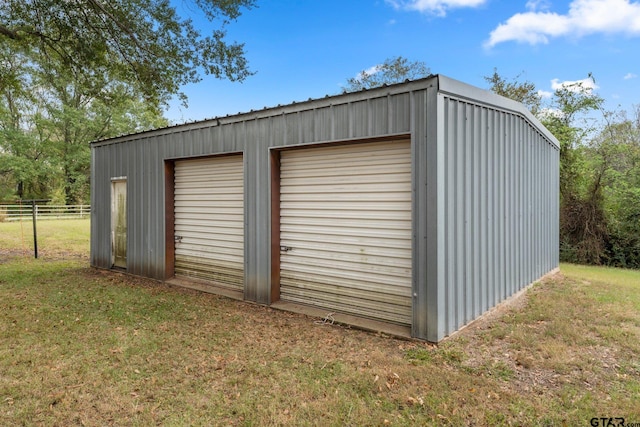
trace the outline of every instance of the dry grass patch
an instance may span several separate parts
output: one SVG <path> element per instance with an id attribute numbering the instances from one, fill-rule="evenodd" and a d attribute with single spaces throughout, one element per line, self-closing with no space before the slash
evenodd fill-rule
<path id="1" fill-rule="evenodd" d="M 395 425 L 430 424 L 468 425 L 584 423 L 592 416 L 612 413 L 633 419 L 640 375 L 625 341 L 597 336 L 602 324 L 583 321 L 584 335 L 557 325 L 564 294 L 581 285 L 561 276 L 534 287 L 519 310 L 474 326 L 439 346 L 398 340 L 341 327 L 316 325 L 311 318 L 190 291 L 169 288 L 155 282 L 81 267 L 74 263 L 29 263 L 2 265 L 2 363 L 1 398 L 5 404 L 0 415 L 10 423 L 41 424 L 286 425 Z M 588 294 L 571 301 L 571 305 L 588 307 Z M 580 310 L 574 308 L 573 318 L 580 318 Z"/>
<path id="2" fill-rule="evenodd" d="M 51 260 L 66 259 L 87 259 L 89 252 L 89 239 L 90 219 L 82 219 L 47 220 L 37 220 L 38 252 L 39 258 Z M 34 256 L 33 223 L 29 221 L 0 222 L 0 263 L 11 258 L 18 256 L 29 258 Z"/>
<path id="3" fill-rule="evenodd" d="M 619 285 L 559 275 L 533 287 L 517 305 L 476 323 L 440 345 L 406 341 L 338 326 L 314 324 L 316 319 L 202 293 L 167 286 L 157 282 L 89 268 L 76 261 L 47 262 L 13 258 L 0 265 L 0 425 L 304 425 L 315 426 L 416 425 L 588 425 L 591 417 L 625 417 L 627 422 L 640 422 L 640 334 L 640 308 L 636 284 Z"/>
<path id="4" fill-rule="evenodd" d="M 476 325 L 466 333 L 468 359 L 464 364 L 480 372 L 485 365 L 493 366 L 489 373 L 495 376 L 499 373 L 495 366 L 507 367 L 514 375 L 501 383 L 501 389 L 518 393 L 527 399 L 526 407 L 548 418 L 548 422 L 584 423 L 589 414 L 596 416 L 624 416 L 629 421 L 640 420 L 638 385 L 640 381 L 640 366 L 636 362 L 640 353 L 640 289 L 640 272 L 634 272 L 638 280 L 631 287 L 636 289 L 633 298 L 617 285 L 604 282 L 590 282 L 562 275 L 538 284 L 527 293 L 525 308 L 511 312 L 498 319 Z M 601 302 L 604 295 L 607 302 Z"/>

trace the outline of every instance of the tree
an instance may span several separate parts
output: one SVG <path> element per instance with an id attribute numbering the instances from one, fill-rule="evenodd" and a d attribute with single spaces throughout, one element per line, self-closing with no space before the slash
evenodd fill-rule
<path id="1" fill-rule="evenodd" d="M 591 112 L 601 110 L 604 100 L 592 92 L 590 87 L 581 82 L 562 85 L 556 89 L 548 105 L 544 106 L 534 85 L 530 82 L 508 81 L 494 70 L 494 75 L 485 78 L 491 85 L 491 90 L 502 95 L 524 103 L 531 109 L 560 142 L 560 256 L 562 260 L 582 263 L 599 264 L 607 262 L 610 237 L 610 218 L 606 215 L 605 204 L 605 171 L 609 168 L 603 162 L 597 166 L 593 158 L 589 142 L 598 129 L 592 123 Z"/>
<path id="2" fill-rule="evenodd" d="M 593 124 L 594 120 L 588 113 L 592 111 L 601 111 L 604 100 L 583 83 L 579 81 L 561 86 L 555 90 L 550 105 L 539 113 L 539 117 L 544 125 L 549 129 L 560 142 L 560 192 L 562 197 L 568 197 L 569 193 L 575 193 L 580 190 L 576 187 L 580 184 L 582 173 L 580 169 L 580 151 L 586 144 L 589 138 L 596 130 L 597 126 Z M 589 78 L 594 79 L 590 74 Z"/>
<path id="3" fill-rule="evenodd" d="M 495 93 L 522 103 L 535 115 L 539 114 L 541 107 L 542 99 L 536 88 L 534 83 L 528 81 L 520 82 L 518 79 L 522 76 L 520 74 L 509 81 L 500 75 L 495 67 L 492 76 L 485 76 L 484 78 L 490 85 L 489 90 Z"/>
<path id="4" fill-rule="evenodd" d="M 244 57 L 243 45 L 226 41 L 225 25 L 239 16 L 241 8 L 253 6 L 254 0 L 192 0 L 208 19 L 219 22 L 219 28 L 207 36 L 201 34 L 189 19 L 181 18 L 168 0 L 117 0 L 106 2 L 99 0 L 9 0 L 0 3 L 0 96 L 5 102 L 0 105 L 0 182 L 15 189 L 0 189 L 0 194 L 14 192 L 19 197 L 49 198 L 52 193 L 63 191 L 67 204 L 88 200 L 90 156 L 88 142 L 95 140 L 167 125 L 161 111 L 170 98 L 177 93 L 184 103 L 187 99 L 178 91 L 182 85 L 199 81 L 202 72 L 234 80 L 242 80 L 251 74 Z"/>
<path id="5" fill-rule="evenodd" d="M 510 80 L 502 77 L 495 68 L 492 76 L 485 76 L 485 80 L 491 84 L 489 90 L 522 103 L 532 111 L 560 142 L 560 188 L 561 196 L 566 196 L 571 192 L 575 193 L 580 183 L 582 172 L 580 168 L 580 151 L 596 128 L 592 123 L 593 119 L 589 117 L 589 112 L 601 110 L 604 100 L 596 94 L 581 81 L 561 85 L 555 91 L 548 105 L 543 106 L 542 99 L 534 84 L 528 81 L 521 82 L 517 80 L 520 76 Z M 594 78 L 589 74 L 589 78 Z"/>
<path id="6" fill-rule="evenodd" d="M 428 76 L 430 71 L 426 64 L 420 61 L 412 62 L 401 56 L 386 59 L 383 63 L 362 71 L 355 77 L 347 79 L 347 85 L 342 88 L 346 92 L 353 92 L 401 82 L 405 80 L 412 80 Z"/>
<path id="7" fill-rule="evenodd" d="M 604 100 L 582 82 L 562 85 L 555 90 L 550 107 L 540 112 L 542 122 L 560 142 L 560 242 L 561 258 L 566 261 L 594 264 L 598 265 L 605 261 L 607 244 L 609 237 L 608 219 L 605 214 L 602 173 L 592 174 L 587 166 L 585 158 L 589 140 L 597 128 L 592 123 L 594 119 L 588 115 L 593 111 L 601 111 Z"/>
<path id="8" fill-rule="evenodd" d="M 640 268 L 640 197 L 640 107 L 637 107 L 633 117 L 629 118 L 626 112 L 616 113 L 609 113 L 605 116 L 607 124 L 591 141 L 586 152 L 587 171 L 591 173 L 594 181 L 600 183 L 604 207 L 608 228 L 608 238 L 604 262 L 613 266 Z"/>
<path id="9" fill-rule="evenodd" d="M 1 48 L 4 84 L 0 89 L 0 94 L 6 101 L 0 108 L 0 173 L 5 184 L 14 188 L 1 191 L 7 195 L 13 192 L 19 198 L 48 198 L 60 188 L 64 194 L 66 202 L 70 204 L 88 201 L 90 156 L 88 142 L 122 133 L 133 132 L 167 124 L 157 106 L 149 102 L 143 102 L 142 95 L 123 82 L 109 80 L 108 65 L 103 59 L 94 61 L 92 69 L 93 75 L 88 73 L 76 74 L 68 63 L 53 55 L 43 62 L 40 56 L 11 51 L 5 44 Z"/>
<path id="10" fill-rule="evenodd" d="M 250 74 L 244 54 L 244 45 L 225 41 L 225 25 L 239 16 L 242 7 L 251 8 L 255 0 L 193 0 L 194 4 L 203 11 L 207 19 L 220 21 L 220 29 L 214 30 L 211 35 L 203 36 L 190 19 L 181 18 L 169 0 L 77 0 L 71 1 L 49 0 L 6 0 L 0 3 L 0 40 L 14 51 L 36 58 L 40 64 L 51 58 L 62 62 L 78 76 L 94 76 L 95 60 L 108 60 L 109 79 L 127 82 L 154 104 L 165 102 L 185 84 L 200 81 L 200 70 L 218 77 L 224 77 L 234 80 L 242 80 Z"/>
<path id="11" fill-rule="evenodd" d="M 28 116 L 35 118 L 38 113 L 33 104 L 34 96 L 33 91 L 27 91 L 28 82 L 27 63 L 23 56 L 15 55 L 4 45 L 0 45 L 0 94 L 3 102 L 0 102 L 0 176 L 4 185 L 0 192 L 5 197 L 17 192 L 20 198 L 26 193 L 35 198 L 41 198 L 45 187 L 51 180 L 55 166 L 43 159 L 52 154 L 45 145 L 41 144 L 37 139 L 32 137 L 35 133 L 32 122 L 24 118 Z"/>

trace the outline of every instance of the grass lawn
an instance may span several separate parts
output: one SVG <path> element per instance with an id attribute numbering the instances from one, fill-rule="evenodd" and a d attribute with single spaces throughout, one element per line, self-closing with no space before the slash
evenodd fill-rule
<path id="1" fill-rule="evenodd" d="M 77 257 L 88 258 L 89 248 L 89 235 L 90 223 L 89 219 L 67 219 L 63 220 L 38 220 L 36 224 L 38 243 L 38 255 L 44 259 L 79 258 Z M 0 261 L 7 256 L 34 256 L 33 221 L 12 221 L 10 222 L 0 222 Z"/>
<path id="2" fill-rule="evenodd" d="M 0 425 L 181 425 L 316 425 L 320 426 L 403 425 L 590 425 L 593 417 L 624 417 L 627 424 L 640 420 L 640 272 L 561 265 L 562 274 L 535 285 L 517 302 L 494 312 L 437 346 L 391 338 L 335 325 L 320 325 L 312 318 L 211 295 L 171 287 L 149 280 L 88 268 L 85 260 L 67 256 L 80 249 L 67 250 L 61 243 L 57 258 L 34 260 L 5 248 L 6 256 L 0 258 Z M 0 223 L 0 245 L 8 241 L 6 224 Z M 65 233 L 59 231 L 55 240 L 64 240 Z"/>

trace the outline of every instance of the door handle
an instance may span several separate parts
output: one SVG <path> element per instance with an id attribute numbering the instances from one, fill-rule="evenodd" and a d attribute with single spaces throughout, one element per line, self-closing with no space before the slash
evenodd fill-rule
<path id="1" fill-rule="evenodd" d="M 283 252 L 287 252 L 293 250 L 293 248 L 292 247 L 284 246 L 280 246 L 280 251 Z"/>

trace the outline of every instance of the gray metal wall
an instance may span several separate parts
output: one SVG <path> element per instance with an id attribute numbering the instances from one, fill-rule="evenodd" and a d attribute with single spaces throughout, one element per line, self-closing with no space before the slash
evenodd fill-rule
<path id="1" fill-rule="evenodd" d="M 366 92 L 324 99 L 170 128 L 98 142 L 92 145 L 92 204 L 106 209 L 95 209 L 92 218 L 91 263 L 95 267 L 110 268 L 109 223 L 110 178 L 117 176 L 126 176 L 128 180 L 128 216 L 129 222 L 128 273 L 160 279 L 164 278 L 165 241 L 164 234 L 164 160 L 243 151 L 245 164 L 245 299 L 268 304 L 270 293 L 270 189 L 269 148 L 336 141 L 362 139 L 412 133 L 412 106 L 416 99 L 425 99 L 425 87 L 433 86 L 437 80 L 433 78 L 403 87 L 392 87 Z"/>
<path id="2" fill-rule="evenodd" d="M 558 266 L 558 217 L 559 149 L 520 114 L 494 108 L 449 95 L 441 95 L 442 125 L 440 132 L 443 149 L 441 225 L 443 270 L 440 275 L 441 288 L 438 339 L 454 331 Z"/>
<path id="3" fill-rule="evenodd" d="M 128 272 L 164 280 L 165 269 L 164 160 L 228 153 L 244 153 L 245 168 L 245 299 L 267 304 L 270 298 L 270 222 L 270 148 L 403 135 L 411 135 L 413 195 L 413 336 L 436 342 L 558 265 L 558 142 L 519 104 L 439 75 L 413 82 L 195 123 L 97 142 L 92 145 L 92 212 L 91 265 L 103 268 L 110 268 L 110 180 L 114 177 L 128 177 Z"/>

